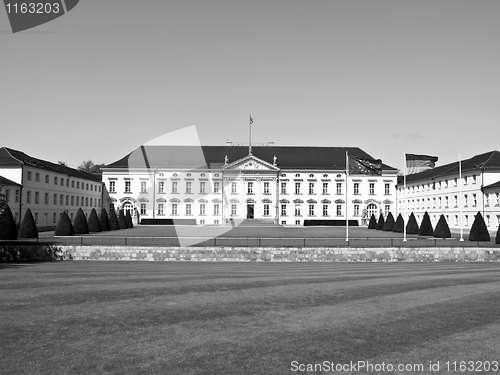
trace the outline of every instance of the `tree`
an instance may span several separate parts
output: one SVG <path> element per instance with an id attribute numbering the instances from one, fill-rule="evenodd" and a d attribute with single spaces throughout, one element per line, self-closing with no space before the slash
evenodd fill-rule
<path id="1" fill-rule="evenodd" d="M 383 230 L 385 222 L 383 214 L 381 213 L 379 217 L 379 219 L 377 225 L 376 230 Z"/>
<path id="2" fill-rule="evenodd" d="M 38 238 L 38 231 L 32 214 L 30 209 L 28 208 L 25 214 L 18 232 L 18 238 Z"/>
<path id="3" fill-rule="evenodd" d="M 383 231 L 392 231 L 395 223 L 394 217 L 390 211 L 386 219 L 383 227 Z"/>
<path id="4" fill-rule="evenodd" d="M 490 235 L 487 228 L 483 218 L 480 212 L 479 211 L 476 215 L 469 234 L 469 240 L 472 241 L 489 241 L 491 240 Z"/>
<path id="5" fill-rule="evenodd" d="M 110 225 L 107 210 L 106 212 L 105 208 L 102 208 L 99 216 L 99 220 L 101 229 L 101 231 L 110 231 Z"/>
<path id="6" fill-rule="evenodd" d="M 499 229 L 497 229 L 495 241 L 496 244 L 500 244 L 500 224 L 498 228 Z"/>
<path id="7" fill-rule="evenodd" d="M 419 234 L 421 236 L 432 236 L 435 234 L 434 233 L 431 221 L 427 211 L 424 214 L 420 227 Z"/>
<path id="8" fill-rule="evenodd" d="M 83 211 L 80 207 L 75 216 L 75 218 L 73 222 L 74 234 L 88 234 L 89 230 L 87 220 Z"/>
<path id="9" fill-rule="evenodd" d="M 17 239 L 17 227 L 13 216 L 9 206 L 7 204 L 1 209 L 0 207 L 0 240 L 13 240 Z"/>
<path id="10" fill-rule="evenodd" d="M 90 233 L 95 232 L 101 232 L 101 228 L 98 216 L 96 211 L 95 208 L 92 208 L 88 218 L 88 229 Z"/>
<path id="11" fill-rule="evenodd" d="M 67 163 L 63 161 L 58 161 L 58 164 L 62 166 L 68 167 Z"/>
<path id="12" fill-rule="evenodd" d="M 372 215 L 369 222 L 368 229 L 376 229 L 377 225 L 377 221 L 374 214 L 372 214 Z"/>
<path id="13" fill-rule="evenodd" d="M 128 228 L 127 224 L 123 210 L 120 209 L 119 212 L 118 219 L 119 229 L 126 229 Z"/>
<path id="14" fill-rule="evenodd" d="M 120 228 L 118 221 L 118 219 L 116 213 L 114 209 L 111 209 L 109 213 L 109 218 L 110 230 L 119 230 Z"/>
<path id="15" fill-rule="evenodd" d="M 442 213 L 434 231 L 434 237 L 439 238 L 451 238 L 451 233 L 447 222 L 444 215 Z"/>
<path id="16" fill-rule="evenodd" d="M 74 229 L 70 219 L 65 211 L 63 211 L 60 217 L 56 227 L 55 229 L 54 236 L 70 236 L 74 235 Z"/>
<path id="17" fill-rule="evenodd" d="M 131 215 L 129 211 L 127 210 L 125 217 L 128 229 L 129 228 L 133 228 L 133 224 Z"/>
<path id="18" fill-rule="evenodd" d="M 403 233 L 404 231 L 404 220 L 401 214 L 399 214 L 397 218 L 393 227 L 392 231 L 398 233 Z"/>
<path id="19" fill-rule="evenodd" d="M 412 212 L 409 218 L 406 228 L 406 233 L 409 234 L 419 234 L 419 226 L 416 220 L 414 213 Z"/>
<path id="20" fill-rule="evenodd" d="M 101 173 L 101 168 L 105 166 L 105 164 L 96 164 L 91 160 L 86 160 L 88 161 L 83 161 L 82 164 L 77 167 L 78 170 L 83 171 L 89 173 Z"/>

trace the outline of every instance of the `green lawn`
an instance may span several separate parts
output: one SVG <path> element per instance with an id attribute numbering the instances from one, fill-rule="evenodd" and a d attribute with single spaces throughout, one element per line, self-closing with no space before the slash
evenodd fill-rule
<path id="1" fill-rule="evenodd" d="M 331 362 L 343 364 L 353 361 L 368 361 L 372 364 L 424 364 L 425 371 L 391 372 L 406 374 L 437 374 L 428 370 L 429 361 L 439 362 L 442 371 L 446 361 L 498 361 L 500 348 L 500 265 L 496 263 L 378 264 L 302 263 L 298 264 L 240 263 L 85 262 L 81 261 L 32 264 L 0 264 L 0 374 L 10 374 L 301 374 L 322 372 L 291 371 L 293 366 Z M 392 373 L 359 371 L 355 374 Z"/>

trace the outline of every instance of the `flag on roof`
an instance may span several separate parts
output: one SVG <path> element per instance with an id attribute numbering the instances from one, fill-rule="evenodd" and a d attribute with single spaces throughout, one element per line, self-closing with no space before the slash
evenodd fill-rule
<path id="1" fill-rule="evenodd" d="M 253 124 L 253 119 L 251 115 L 250 116 L 250 124 Z"/>
<path id="2" fill-rule="evenodd" d="M 379 159 L 367 159 L 349 155 L 348 158 L 349 158 L 348 162 L 349 168 L 349 174 L 355 174 L 376 175 L 382 175 L 382 161 Z"/>
<path id="3" fill-rule="evenodd" d="M 435 167 L 435 163 L 438 161 L 438 157 L 425 155 L 406 154 L 406 174 L 408 175 L 421 172 L 429 169 L 433 169 Z"/>

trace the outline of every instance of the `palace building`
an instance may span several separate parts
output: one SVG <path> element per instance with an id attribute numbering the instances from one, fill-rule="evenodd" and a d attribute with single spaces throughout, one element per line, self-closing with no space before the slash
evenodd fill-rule
<path id="1" fill-rule="evenodd" d="M 263 146 L 253 147 L 228 145 L 222 146 L 141 146 L 121 159 L 103 168 L 103 180 L 111 197 L 110 208 L 121 209 L 131 212 L 138 222 L 146 223 L 163 222 L 215 225 L 226 223 L 231 220 L 250 218 L 268 220 L 284 225 L 345 225 L 347 218 L 350 225 L 361 225 L 372 215 L 396 210 L 396 196 L 397 170 L 383 163 L 378 174 L 346 174 L 346 154 L 365 159 L 373 158 L 358 147 Z"/>

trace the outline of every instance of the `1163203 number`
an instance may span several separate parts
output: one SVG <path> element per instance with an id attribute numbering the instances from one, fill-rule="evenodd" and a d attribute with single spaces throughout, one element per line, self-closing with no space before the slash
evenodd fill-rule
<path id="1" fill-rule="evenodd" d="M 14 3 L 12 4 L 7 2 L 6 6 L 8 14 L 9 13 L 19 14 L 17 13 L 26 14 L 45 14 L 52 13 L 57 14 L 61 11 L 59 3 L 20 3 L 22 4 Z"/>

